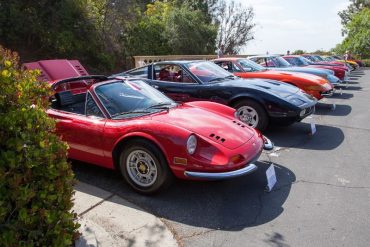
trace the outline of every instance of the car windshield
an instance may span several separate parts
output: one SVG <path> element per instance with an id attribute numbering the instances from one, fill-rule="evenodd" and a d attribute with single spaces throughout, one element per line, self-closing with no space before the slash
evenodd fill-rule
<path id="1" fill-rule="evenodd" d="M 312 64 L 309 60 L 304 57 L 297 57 L 295 58 L 299 59 L 300 62 L 304 65 L 308 65 Z"/>
<path id="2" fill-rule="evenodd" d="M 290 65 L 286 60 L 281 57 L 271 57 L 271 59 L 277 67 L 291 67 L 291 63 Z"/>
<path id="3" fill-rule="evenodd" d="M 222 81 L 228 79 L 233 79 L 236 77 L 235 76 L 219 66 L 211 62 L 203 61 L 198 61 L 194 62 L 190 62 L 184 65 L 189 69 L 189 70 L 203 82 L 210 83 L 214 83 Z"/>
<path id="4" fill-rule="evenodd" d="M 139 80 L 131 80 L 129 81 L 117 81 L 110 83 L 97 86 L 95 91 L 103 105 L 109 113 L 112 119 L 117 119 L 129 117 L 134 117 L 140 115 L 148 114 L 165 109 L 176 106 L 176 103 L 161 93 L 144 82 Z"/>
<path id="5" fill-rule="evenodd" d="M 323 61 L 325 60 L 320 57 L 321 56 L 315 55 L 317 56 L 313 56 L 319 61 Z"/>
<path id="6" fill-rule="evenodd" d="M 263 71 L 267 70 L 266 68 L 250 60 L 245 59 L 242 59 L 238 60 L 238 62 L 243 69 L 246 70 L 250 68 L 255 71 Z"/>

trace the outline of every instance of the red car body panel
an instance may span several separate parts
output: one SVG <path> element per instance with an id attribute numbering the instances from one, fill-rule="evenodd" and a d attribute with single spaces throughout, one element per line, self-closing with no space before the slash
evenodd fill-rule
<path id="1" fill-rule="evenodd" d="M 334 66 L 328 65 L 329 66 L 323 65 L 311 65 L 305 66 L 303 67 L 317 68 L 328 69 L 333 71 L 335 76 L 336 76 L 341 80 L 345 80 L 345 73 L 346 69 L 344 65 L 343 66 L 338 64 L 338 66 Z M 287 60 L 289 63 L 289 58 L 298 57 L 294 55 L 289 55 L 288 57 L 287 55 L 282 57 Z"/>
<path id="2" fill-rule="evenodd" d="M 234 66 L 238 67 L 241 72 L 233 72 L 233 74 L 242 78 L 255 78 L 268 79 L 275 80 L 291 84 L 301 89 L 307 93 L 313 96 L 318 100 L 323 98 L 321 94 L 322 91 L 326 91 L 332 89 L 331 85 L 323 78 L 314 75 L 303 73 L 282 71 L 272 70 L 267 69 L 263 71 L 246 72 L 243 68 L 238 62 L 239 58 L 228 57 L 212 60 L 215 62 L 232 62 Z"/>
<path id="3" fill-rule="evenodd" d="M 132 138 L 142 138 L 150 141 L 156 145 L 163 153 L 171 170 L 176 177 L 184 179 L 191 179 L 184 174 L 185 171 L 220 172 L 233 171 L 244 167 L 260 156 L 264 145 L 264 140 L 262 134 L 256 130 L 249 127 L 234 117 L 234 109 L 224 105 L 205 101 L 185 103 L 173 108 L 148 115 L 124 119 L 98 118 L 51 108 L 47 111 L 48 115 L 56 120 L 57 134 L 69 144 L 68 157 L 74 159 L 115 170 L 118 157 L 116 152 L 122 143 L 123 145 Z M 53 61 L 51 65 L 34 67 L 28 64 L 25 67 L 41 69 L 47 78 L 56 78 L 62 75 L 69 78 L 75 76 L 76 70 L 70 66 L 64 66 L 69 61 L 65 60 L 58 63 Z M 74 94 L 79 94 L 83 92 L 89 92 L 107 117 L 108 113 L 95 93 L 95 88 L 101 85 L 111 83 L 118 80 L 113 79 L 85 86 L 85 89 L 77 88 L 67 89 Z M 198 144 L 195 153 L 191 155 L 187 152 L 186 143 L 191 134 L 196 135 Z M 187 164 L 179 164 L 175 162 L 176 158 L 184 160 Z M 63 68 L 62 74 L 58 68 Z"/>

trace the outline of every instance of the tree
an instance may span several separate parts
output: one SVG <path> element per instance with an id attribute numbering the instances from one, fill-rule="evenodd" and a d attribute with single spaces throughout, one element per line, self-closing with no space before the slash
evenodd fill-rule
<path id="1" fill-rule="evenodd" d="M 351 21 L 346 24 L 347 36 L 343 42 L 342 45 L 345 50 L 349 50 L 351 53 L 360 55 L 362 57 L 370 57 L 370 8 L 364 8 L 352 17 Z"/>
<path id="2" fill-rule="evenodd" d="M 44 82 L 37 82 L 38 72 L 21 70 L 18 64 L 18 56 L 14 53 L 4 49 L 0 45 L 0 89 L 1 93 L 0 100 L 0 240 L 1 246 L 71 246 L 74 237 L 78 226 L 75 220 L 76 215 L 71 212 L 74 177 L 70 164 L 66 161 L 67 153 L 67 146 L 55 133 L 55 121 L 49 118 L 46 113 L 49 102 L 50 86 Z"/>
<path id="3" fill-rule="evenodd" d="M 182 8 L 175 9 L 169 14 L 164 34 L 168 41 L 168 44 L 171 48 L 171 54 L 210 54 L 214 52 L 215 48 L 215 42 L 217 34 L 217 29 L 216 25 L 209 24 L 206 19 L 206 16 L 199 10 L 192 10 L 185 6 L 180 7 Z"/>
<path id="4" fill-rule="evenodd" d="M 340 15 L 342 26 L 343 24 L 344 29 L 342 29 L 342 33 L 343 35 L 346 34 L 347 30 L 346 31 L 346 26 L 352 19 L 355 14 L 361 11 L 364 7 L 370 8 L 370 1 L 368 0 L 350 0 L 351 3 L 350 4 L 345 10 L 338 12 L 339 17 Z"/>
<path id="5" fill-rule="evenodd" d="M 255 26 L 253 22 L 254 14 L 252 7 L 243 7 L 241 3 L 237 3 L 233 0 L 229 3 L 223 0 L 221 0 L 215 12 L 216 21 L 219 27 L 216 44 L 219 47 L 224 44 L 224 54 L 235 54 L 239 52 L 241 48 L 247 44 L 250 41 L 254 39 L 253 33 L 252 31 Z"/>
<path id="6" fill-rule="evenodd" d="M 215 41 L 217 33 L 216 25 L 209 23 L 201 10 L 193 10 L 184 3 L 179 7 L 171 2 L 156 1 L 152 4 L 148 4 L 145 12 L 139 16 L 136 22 L 132 22 L 130 27 L 125 35 L 125 41 L 123 42 L 126 46 L 130 55 L 158 55 L 181 54 L 206 54 L 213 53 L 215 46 Z"/>
<path id="7" fill-rule="evenodd" d="M 299 49 L 294 51 L 293 50 L 292 55 L 299 55 L 307 53 L 306 52 L 306 51 Z"/>

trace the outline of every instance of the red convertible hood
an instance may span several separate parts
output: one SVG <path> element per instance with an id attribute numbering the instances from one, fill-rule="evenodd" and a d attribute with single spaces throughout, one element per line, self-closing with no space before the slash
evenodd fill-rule
<path id="1" fill-rule="evenodd" d="M 255 131 L 249 128 L 241 122 L 223 116 L 203 109 L 190 106 L 184 104 L 170 110 L 168 114 L 160 114 L 152 116 L 152 120 L 168 123 L 177 126 L 181 127 L 199 135 L 206 139 L 214 141 L 230 149 L 234 149 L 244 144 L 254 136 Z"/>

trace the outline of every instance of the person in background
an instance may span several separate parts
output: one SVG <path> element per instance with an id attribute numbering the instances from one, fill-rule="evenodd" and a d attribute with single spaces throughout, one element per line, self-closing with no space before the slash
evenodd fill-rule
<path id="1" fill-rule="evenodd" d="M 347 49 L 344 55 L 344 59 L 345 61 L 353 59 L 352 55 L 350 54 L 348 50 Z"/>
<path id="2" fill-rule="evenodd" d="M 219 58 L 223 57 L 224 53 L 223 54 L 224 49 L 224 45 L 221 45 L 218 50 L 217 53 L 218 58 Z"/>
<path id="3" fill-rule="evenodd" d="M 290 50 L 287 50 L 287 55 L 290 55 Z"/>

